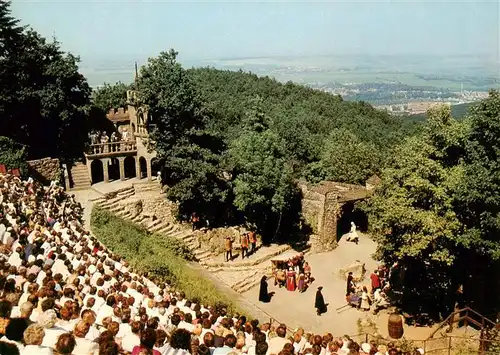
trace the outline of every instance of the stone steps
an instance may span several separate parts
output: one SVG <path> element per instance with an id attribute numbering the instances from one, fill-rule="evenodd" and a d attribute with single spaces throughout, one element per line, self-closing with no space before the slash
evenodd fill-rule
<path id="1" fill-rule="evenodd" d="M 110 210 L 108 211 L 115 213 L 125 210 L 125 207 L 119 204 L 116 204 L 111 207 L 107 209 Z"/>
<path id="2" fill-rule="evenodd" d="M 116 217 L 117 216 L 123 219 L 129 220 L 129 218 L 131 215 L 130 211 L 128 211 L 124 209 L 125 210 L 119 211 L 120 212 L 116 213 Z"/>
<path id="3" fill-rule="evenodd" d="M 267 261 L 272 258 L 281 254 L 291 249 L 290 245 L 282 245 L 277 247 L 275 251 L 267 253 L 256 259 L 250 259 L 243 262 L 239 262 L 237 266 L 244 267 L 242 266 L 249 267 L 253 267 Z M 207 267 L 219 268 L 224 268 L 228 266 L 225 261 L 210 261 L 207 263 Z"/>
<path id="4" fill-rule="evenodd" d="M 147 227 L 148 231 L 153 232 L 152 228 L 153 229 L 156 226 L 160 225 L 162 223 L 161 220 L 157 219 L 154 220 L 150 223 L 146 225 L 146 229 Z"/>
<path id="5" fill-rule="evenodd" d="M 208 271 L 210 271 L 214 273 L 223 272 L 243 271 L 258 270 L 265 270 L 267 271 L 271 267 L 259 268 L 258 269 L 258 265 L 236 265 L 231 262 L 226 262 L 226 265 L 222 266 L 219 266 L 215 267 L 207 265 L 206 267 Z"/>
<path id="6" fill-rule="evenodd" d="M 71 176 L 73 184 L 73 189 L 77 189 L 88 188 L 91 186 L 91 179 L 89 175 L 88 170 L 86 165 L 82 163 L 78 163 L 71 167 Z"/>
<path id="7" fill-rule="evenodd" d="M 232 285 L 231 286 L 232 289 L 239 293 L 243 293 L 251 289 L 257 285 L 260 282 L 262 275 L 261 273 L 256 273 L 253 275 L 251 275 L 237 282 Z"/>
<path id="8" fill-rule="evenodd" d="M 167 222 L 168 224 L 160 229 L 156 231 L 156 233 L 163 234 L 169 233 L 170 232 L 176 228 L 176 226 Z"/>
<path id="9" fill-rule="evenodd" d="M 171 238 L 174 238 L 184 243 L 188 249 L 192 252 L 195 258 L 202 264 L 208 260 L 213 256 L 211 252 L 200 248 L 200 243 L 191 229 L 185 229 L 181 226 L 164 220 L 145 215 L 141 213 L 137 215 L 132 215 L 133 211 L 128 211 L 122 203 L 122 201 L 134 195 L 139 192 L 160 191 L 159 186 L 155 183 L 136 184 L 131 187 L 123 189 L 118 192 L 109 194 L 105 197 L 96 198 L 94 203 L 100 207 L 108 210 L 120 218 L 125 219 L 137 225 L 144 227 L 148 232 Z"/>
<path id="10" fill-rule="evenodd" d="M 152 227 L 150 230 L 152 233 L 157 232 L 162 229 L 170 225 L 170 223 L 168 222 L 164 222 L 160 221 L 157 225 Z"/>
<path id="11" fill-rule="evenodd" d="M 138 183 L 133 186 L 136 194 L 137 193 L 144 192 L 153 191 L 157 190 L 159 192 L 161 191 L 159 186 L 156 182 L 154 183 Z"/>

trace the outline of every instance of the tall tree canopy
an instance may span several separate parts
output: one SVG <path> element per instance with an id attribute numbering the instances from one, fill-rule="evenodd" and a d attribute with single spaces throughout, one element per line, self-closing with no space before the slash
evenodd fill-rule
<path id="1" fill-rule="evenodd" d="M 283 214 L 288 208 L 293 194 L 293 181 L 292 170 L 287 158 L 285 143 L 277 134 L 269 129 L 268 125 L 269 121 L 263 112 L 261 99 L 257 98 L 253 103 L 244 119 L 243 127 L 238 138 L 231 142 L 229 150 L 229 163 L 232 167 L 234 190 L 234 206 L 243 213 L 247 222 L 257 227 L 261 233 L 268 235 L 278 232 Z"/>
<path id="2" fill-rule="evenodd" d="M 209 113 L 202 104 L 200 97 L 193 84 L 191 79 L 176 59 L 177 54 L 173 49 L 168 52 L 163 52 L 156 58 L 149 59 L 148 64 L 141 68 L 140 77 L 137 83 L 140 95 L 139 99 L 147 109 L 149 130 L 152 146 L 156 151 L 166 173 L 167 179 L 166 183 L 171 186 L 167 193 L 169 198 L 179 203 L 179 217 L 186 220 L 193 212 L 197 212 L 203 219 L 212 220 L 223 219 L 221 215 L 225 215 L 225 209 L 216 207 L 225 203 L 228 193 L 227 181 L 223 178 L 223 173 L 219 164 L 223 147 L 222 142 L 204 129 Z"/>
<path id="3" fill-rule="evenodd" d="M 70 158 L 80 155 L 86 139 L 86 130 L 85 109 L 89 106 L 90 89 L 85 78 L 78 71 L 78 57 L 62 52 L 57 41 L 50 43 L 33 30 L 19 26 L 18 21 L 10 16 L 9 2 L 1 1 L 0 7 L 0 116 L 2 127 L 2 134 L 28 147 L 28 154 L 31 159 L 48 156 Z"/>
<path id="4" fill-rule="evenodd" d="M 462 122 L 455 121 L 448 106 L 429 110 L 426 124 L 421 135 L 410 137 L 394 150 L 393 158 L 382 172 L 382 182 L 367 205 L 371 228 L 378 243 L 379 257 L 390 264 L 397 262 L 400 277 L 394 284 L 403 291 L 405 304 L 415 312 L 426 310 L 436 316 L 440 313 L 445 317 L 451 310 L 457 300 L 491 316 L 500 309 L 500 304 L 494 295 L 500 291 L 498 279 L 500 267 L 500 243 L 498 238 L 500 213 L 500 202 L 495 192 L 499 187 L 498 153 L 500 149 L 500 101 L 498 92 L 492 92 L 489 98 L 474 106 L 469 116 Z M 456 293 L 459 289 L 464 291 L 459 298 Z"/>
<path id="5" fill-rule="evenodd" d="M 118 82 L 113 85 L 105 83 L 104 85 L 92 91 L 92 105 L 100 110 L 106 114 L 110 109 L 115 108 L 125 107 L 127 103 L 127 91 L 131 89 L 132 85 L 125 84 L 121 82 Z"/>

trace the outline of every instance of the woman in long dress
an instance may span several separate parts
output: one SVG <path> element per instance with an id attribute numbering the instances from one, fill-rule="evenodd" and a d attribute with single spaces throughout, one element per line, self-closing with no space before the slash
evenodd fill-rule
<path id="1" fill-rule="evenodd" d="M 304 292 L 306 287 L 305 280 L 305 275 L 302 273 L 300 273 L 298 279 L 298 288 L 299 292 Z"/>
<path id="2" fill-rule="evenodd" d="M 268 287 L 267 278 L 264 274 L 261 279 L 260 284 L 259 296 L 259 300 L 260 302 L 264 302 L 266 303 L 270 301 L 268 290 Z"/>
<path id="3" fill-rule="evenodd" d="M 295 273 L 292 268 L 289 268 L 289 272 L 288 270 L 287 275 L 286 286 L 288 291 L 295 291 L 296 287 Z"/>
<path id="4" fill-rule="evenodd" d="M 369 311 L 370 309 L 370 300 L 367 288 L 366 286 L 363 286 L 362 291 L 361 299 L 361 303 L 360 308 L 365 311 Z"/>

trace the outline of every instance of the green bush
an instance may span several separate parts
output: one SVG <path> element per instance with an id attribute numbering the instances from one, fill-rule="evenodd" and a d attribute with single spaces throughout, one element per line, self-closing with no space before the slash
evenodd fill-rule
<path id="1" fill-rule="evenodd" d="M 161 282 L 168 282 L 177 290 L 185 292 L 186 296 L 191 299 L 197 299 L 205 305 L 218 305 L 222 303 L 231 311 L 236 311 L 236 306 L 231 299 L 219 291 L 213 283 L 201 275 L 199 271 L 191 267 L 188 262 L 193 259 L 192 254 L 183 243 L 176 239 L 149 233 L 148 231 L 132 223 L 115 216 L 109 211 L 94 207 L 91 216 L 91 229 L 98 240 L 115 253 L 126 259 L 135 271 L 149 274 L 151 278 Z"/>
<path id="2" fill-rule="evenodd" d="M 25 146 L 14 141 L 8 137 L 0 136 L 0 164 L 5 165 L 7 169 L 12 169 L 19 168 L 22 174 L 27 174 L 27 152 Z"/>

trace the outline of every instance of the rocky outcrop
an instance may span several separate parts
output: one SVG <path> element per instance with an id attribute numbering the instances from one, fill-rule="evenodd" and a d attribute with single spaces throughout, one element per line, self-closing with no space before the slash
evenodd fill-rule
<path id="1" fill-rule="evenodd" d="M 348 275 L 349 271 L 353 273 L 354 281 L 357 282 L 364 280 L 365 275 L 366 271 L 365 264 L 358 261 L 355 262 L 349 265 L 338 270 L 339 276 L 341 278 L 344 280 L 347 280 Z"/>

